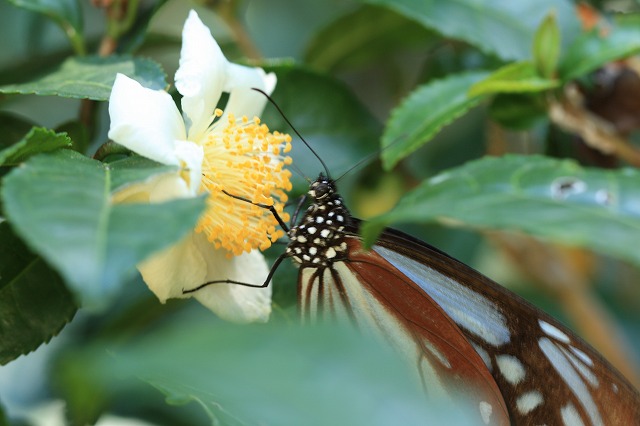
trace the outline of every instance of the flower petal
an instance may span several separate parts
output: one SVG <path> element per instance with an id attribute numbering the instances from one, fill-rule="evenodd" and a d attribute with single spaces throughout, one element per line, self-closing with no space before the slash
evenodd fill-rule
<path id="1" fill-rule="evenodd" d="M 186 137 L 183 120 L 172 98 L 168 93 L 145 88 L 136 81 L 122 74 L 117 74 L 110 97 L 109 108 L 111 124 L 108 136 L 114 141 L 143 156 L 164 164 L 179 165 L 174 148 L 176 140 L 184 140 Z"/>
<path id="2" fill-rule="evenodd" d="M 199 140 L 202 134 L 212 122 L 214 110 L 222 93 L 227 73 L 228 62 L 209 30 L 201 21 L 196 12 L 192 10 L 189 14 L 184 26 L 182 35 L 183 39 L 179 67 L 175 75 L 175 84 L 182 97 L 182 107 L 188 131 L 188 140 Z"/>
<path id="3" fill-rule="evenodd" d="M 154 255 L 142 263 L 138 267 L 146 284 L 163 303 L 169 298 L 183 298 L 192 296 L 223 319 L 239 323 L 258 321 L 267 322 L 271 311 L 271 287 L 261 288 L 254 288 L 233 284 L 213 284 L 191 294 L 183 294 L 183 290 L 194 288 L 208 281 L 229 279 L 249 283 L 261 284 L 269 272 L 265 259 L 258 250 L 228 259 L 226 250 L 216 250 L 203 234 L 192 233 L 179 243 Z"/>
<path id="4" fill-rule="evenodd" d="M 233 113 L 237 117 L 246 116 L 250 119 L 261 114 L 267 101 L 266 97 L 262 94 L 252 89 L 257 88 L 265 92 L 270 95 L 275 88 L 277 80 L 275 73 L 266 74 L 261 68 L 255 68 L 229 63 L 228 76 L 224 90 L 230 93 L 230 97 L 224 109 L 225 114 Z"/>
<path id="5" fill-rule="evenodd" d="M 204 152 L 203 148 L 195 143 L 187 141 L 176 141 L 176 154 L 178 158 L 185 167 L 189 175 L 189 189 L 192 195 L 196 195 L 200 187 L 202 176 L 201 170 L 204 156 Z"/>
<path id="6" fill-rule="evenodd" d="M 197 238 L 202 237 L 198 234 L 191 233 L 180 242 L 155 254 L 137 266 L 146 284 L 163 304 L 169 298 L 183 298 L 191 296 L 183 294 L 183 290 L 192 288 L 206 282 L 207 264 L 198 246 L 195 242 Z"/>
<path id="7" fill-rule="evenodd" d="M 267 322 L 271 311 L 271 286 L 263 288 L 253 288 L 235 284 L 213 284 L 193 294 L 196 299 L 223 319 L 239 323 L 252 322 Z M 195 240 L 200 246 L 207 263 L 207 275 L 203 282 L 228 279 L 251 284 L 262 284 L 268 274 L 269 270 L 263 255 L 257 250 L 228 259 L 224 250 L 214 250 L 212 246 L 203 235 L 198 235 Z"/>

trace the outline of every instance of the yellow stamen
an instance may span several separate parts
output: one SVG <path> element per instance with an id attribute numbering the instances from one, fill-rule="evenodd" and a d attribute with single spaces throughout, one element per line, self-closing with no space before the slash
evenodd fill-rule
<path id="1" fill-rule="evenodd" d="M 282 230 L 276 229 L 277 222 L 269 210 L 228 196 L 223 191 L 250 201 L 274 207 L 284 221 L 289 221 L 289 215 L 282 211 L 287 198 L 285 191 L 291 190 L 291 172 L 282 166 L 292 163 L 291 158 L 282 154 L 291 151 L 291 136 L 277 132 L 270 133 L 268 127 L 256 117 L 250 119 L 244 116 L 237 120 L 233 114 L 228 114 L 228 120 L 216 122 L 202 144 L 204 155 L 202 170 L 201 190 L 209 193 L 207 201 L 208 208 L 196 227 L 196 232 L 203 232 L 216 248 L 223 248 L 233 255 L 239 255 L 257 248 L 264 250 L 285 234 Z M 215 110 L 215 117 L 222 117 L 222 110 Z"/>

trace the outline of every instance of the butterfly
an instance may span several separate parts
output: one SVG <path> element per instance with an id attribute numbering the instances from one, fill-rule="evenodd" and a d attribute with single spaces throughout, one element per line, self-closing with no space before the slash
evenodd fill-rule
<path id="1" fill-rule="evenodd" d="M 359 328 L 372 330 L 401 352 L 414 365 L 427 395 L 447 395 L 463 392 L 475 402 L 479 419 L 485 424 L 587 425 L 640 424 L 640 394 L 626 379 L 589 345 L 556 320 L 518 296 L 471 268 L 432 246 L 397 230 L 386 229 L 369 251 L 365 249 L 359 233 L 361 221 L 353 217 L 345 206 L 333 180 L 321 174 L 310 186 L 307 196 L 312 201 L 299 223 L 287 231 L 291 242 L 273 266 L 290 257 L 298 267 L 298 303 L 302 321 L 309 322 L 338 317 L 345 318 Z"/>
<path id="2" fill-rule="evenodd" d="M 285 252 L 277 258 L 263 284 L 258 285 L 229 280 L 212 281 L 183 292 L 189 294 L 215 282 L 260 287 L 268 285 L 279 265 L 289 257 L 298 267 L 298 306 L 302 321 L 307 323 L 329 319 L 344 318 L 359 328 L 378 334 L 413 364 L 425 391 L 429 396 L 463 395 L 475 404 L 480 425 L 640 425 L 640 393 L 594 349 L 555 319 L 472 268 L 430 245 L 395 229 L 384 229 L 371 249 L 365 249 L 359 231 L 362 222 L 350 214 L 327 171 L 311 183 L 307 193 L 292 216 L 291 227 L 284 223 L 274 208 L 222 191 L 229 196 L 270 210 L 290 240 Z M 326 170 L 327 166 L 292 125 L 277 105 L 266 93 L 255 88 L 267 97 Z M 306 199 L 312 201 L 298 223 L 296 218 Z"/>

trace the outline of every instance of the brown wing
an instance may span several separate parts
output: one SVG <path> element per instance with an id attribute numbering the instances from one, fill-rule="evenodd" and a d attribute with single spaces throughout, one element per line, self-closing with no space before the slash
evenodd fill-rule
<path id="1" fill-rule="evenodd" d="M 482 358 L 496 381 L 507 404 L 512 421 L 516 424 L 543 424 L 640 425 L 640 396 L 635 388 L 613 367 L 585 342 L 564 326 L 520 297 L 505 289 L 478 272 L 432 247 L 397 231 L 387 231 L 373 248 L 417 285 L 436 302 L 457 325 Z"/>
<path id="2" fill-rule="evenodd" d="M 375 331 L 406 356 L 416 367 L 427 395 L 441 396 L 462 395 L 471 399 L 477 408 L 479 416 L 485 424 L 506 425 L 510 424 L 507 408 L 498 387 L 483 361 L 456 325 L 438 305 L 418 286 L 374 251 L 364 252 L 358 238 L 348 237 L 347 241 L 349 253 L 349 262 L 336 262 L 324 268 L 303 268 L 300 275 L 299 300 L 303 319 L 309 321 L 322 316 L 347 316 L 362 329 Z"/>

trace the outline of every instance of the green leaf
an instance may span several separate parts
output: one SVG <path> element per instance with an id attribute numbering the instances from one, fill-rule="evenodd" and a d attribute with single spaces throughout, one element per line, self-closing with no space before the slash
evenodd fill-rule
<path id="1" fill-rule="evenodd" d="M 1 403 L 0 406 L 0 426 L 10 426 L 9 422 L 6 417 L 4 408 Z"/>
<path id="2" fill-rule="evenodd" d="M 313 39 L 309 43 L 305 53 L 305 63 L 314 68 L 326 71 L 339 69 L 352 68 L 378 58 L 384 59 L 397 54 L 399 50 L 417 46 L 425 50 L 425 42 L 434 38 L 432 33 L 416 22 L 398 14 L 392 13 L 383 8 L 369 6 L 365 5 L 352 12 L 337 19 L 315 34 Z"/>
<path id="3" fill-rule="evenodd" d="M 524 62 L 517 62 L 509 64 L 499 69 L 490 75 L 485 79 L 473 85 L 469 90 L 469 96 L 475 96 L 492 94 L 497 93 L 512 93 L 537 92 L 552 89 L 558 87 L 560 83 L 559 81 L 540 77 L 535 67 L 531 62 L 526 61 Z"/>
<path id="4" fill-rule="evenodd" d="M 640 238 L 640 195 L 637 190 L 640 186 L 640 172 L 634 169 L 606 170 L 583 168 L 573 161 L 559 160 L 538 156 L 487 157 L 448 171 L 424 182 L 405 196 L 392 211 L 369 222 L 362 231 L 368 242 L 375 241 L 376 231 L 393 222 L 431 222 L 454 223 L 479 229 L 516 230 L 564 244 L 584 247 L 621 258 L 640 265 L 640 252 L 632 249 Z"/>
<path id="5" fill-rule="evenodd" d="M 177 171 L 176 166 L 171 166 L 158 163 L 144 157 L 134 155 L 126 158 L 111 162 L 108 167 L 113 173 L 111 177 L 111 183 L 112 191 L 117 191 L 130 184 L 134 184 L 138 182 L 145 181 L 150 178 L 159 174 L 168 173 L 172 171 Z"/>
<path id="6" fill-rule="evenodd" d="M 272 97 L 293 125 L 318 154 L 320 158 L 332 160 L 329 165 L 331 174 L 337 176 L 351 167 L 371 152 L 372 143 L 379 138 L 381 127 L 379 123 L 348 89 L 345 85 L 331 78 L 290 65 L 283 64 L 265 67 L 268 71 L 276 72 L 278 83 Z M 299 140 L 294 139 L 292 154 L 294 165 L 315 178 L 322 168 L 318 161 Z M 270 128 L 293 134 L 291 127 L 286 123 L 278 111 L 269 105 L 262 116 L 263 121 Z"/>
<path id="7" fill-rule="evenodd" d="M 64 133 L 55 133 L 54 131 L 43 128 L 34 127 L 18 142 L 0 151 L 0 165 L 18 165 L 30 157 L 36 154 L 48 152 L 71 146 L 71 139 Z"/>
<path id="8" fill-rule="evenodd" d="M 559 68 L 559 73 L 564 82 L 584 75 L 610 62 L 633 55 L 640 52 L 640 16 L 632 15 L 617 19 L 610 28 L 602 29 L 597 28 L 583 34 L 574 41 L 563 56 Z"/>
<path id="9" fill-rule="evenodd" d="M 16 6 L 38 13 L 44 14 L 57 23 L 62 29 L 76 49 L 76 53 L 81 53 L 84 49 L 82 37 L 83 27 L 83 20 L 82 9 L 78 0 L 7 0 Z"/>
<path id="10" fill-rule="evenodd" d="M 54 70 L 37 79 L 23 83 L 0 86 L 0 93 L 34 94 L 44 96 L 58 96 L 71 98 L 88 99 L 103 101 L 108 100 L 117 73 L 122 73 L 138 81 L 145 87 L 157 90 L 166 89 L 166 76 L 160 65 L 150 59 L 121 56 L 97 57 L 70 57 Z"/>
<path id="11" fill-rule="evenodd" d="M 47 342 L 61 330 L 73 317 L 77 309 L 72 296 L 57 273 L 50 268 L 38 257 L 29 251 L 21 240 L 11 231 L 7 222 L 1 222 L 0 228 L 0 364 L 6 364 L 21 355 L 31 352 L 43 343 Z"/>
<path id="12" fill-rule="evenodd" d="M 557 23 L 554 11 L 548 14 L 539 27 L 535 34 L 533 48 L 533 58 L 536 68 L 542 77 L 549 78 L 553 77 L 555 71 L 558 63 L 560 51 L 560 32 Z"/>
<path id="13" fill-rule="evenodd" d="M 57 369 L 61 377 L 70 413 L 76 424 L 84 424 L 93 415 L 86 407 L 106 390 L 116 395 L 138 395 L 137 378 L 160 390 L 171 405 L 184 405 L 192 401 L 191 409 L 202 408 L 210 419 L 210 424 L 241 425 L 265 424 L 276 425 L 383 425 L 396 424 L 409 425 L 442 424 L 444 419 L 454 424 L 473 424 L 464 416 L 469 413 L 463 401 L 427 400 L 417 381 L 410 379 L 409 368 L 389 348 L 346 329 L 333 326 L 299 328 L 278 324 L 240 326 L 207 321 L 201 318 L 188 318 L 180 322 L 174 320 L 158 330 L 129 340 L 127 344 L 114 346 L 114 342 L 101 342 L 66 355 Z M 184 414 L 189 406 L 181 408 Z"/>
<path id="14" fill-rule="evenodd" d="M 579 31 L 579 26 L 572 2 L 561 0 L 542 0 L 531 2 L 504 0 L 485 1 L 481 0 L 456 0 L 450 1 L 428 0 L 366 0 L 367 3 L 383 5 L 408 17 L 451 38 L 463 40 L 487 53 L 496 55 L 505 60 L 525 60 L 530 58 L 535 32 L 543 18 L 552 11 L 556 13 L 563 40 L 572 40 Z"/>
<path id="15" fill-rule="evenodd" d="M 86 124 L 74 119 L 63 123 L 57 126 L 54 130 L 59 133 L 62 132 L 66 133 L 71 140 L 71 149 L 81 153 L 87 153 L 87 151 L 91 142 L 91 130 Z"/>
<path id="16" fill-rule="evenodd" d="M 487 76 L 487 72 L 468 72 L 428 83 L 416 89 L 397 107 L 393 110 L 382 138 L 382 159 L 384 168 L 388 170 L 411 153 L 430 140 L 440 129 L 465 113 L 479 102 L 482 98 L 468 96 L 467 92 L 472 85 Z"/>
<path id="17" fill-rule="evenodd" d="M 122 173 L 139 179 L 137 172 L 112 169 L 111 165 L 92 160 L 72 151 L 64 150 L 49 154 L 37 155 L 5 177 L 2 196 L 7 217 L 17 232 L 32 249 L 58 270 L 83 305 L 92 309 L 99 309 L 106 306 L 121 284 L 135 274 L 135 265 L 154 252 L 170 245 L 192 229 L 204 207 L 204 198 L 183 199 L 159 204 L 111 204 L 111 192 L 126 183 L 128 179 L 117 175 Z M 164 167 L 159 167 L 155 173 L 167 172 Z M 153 172 L 147 170 L 142 172 L 148 176 Z"/>

